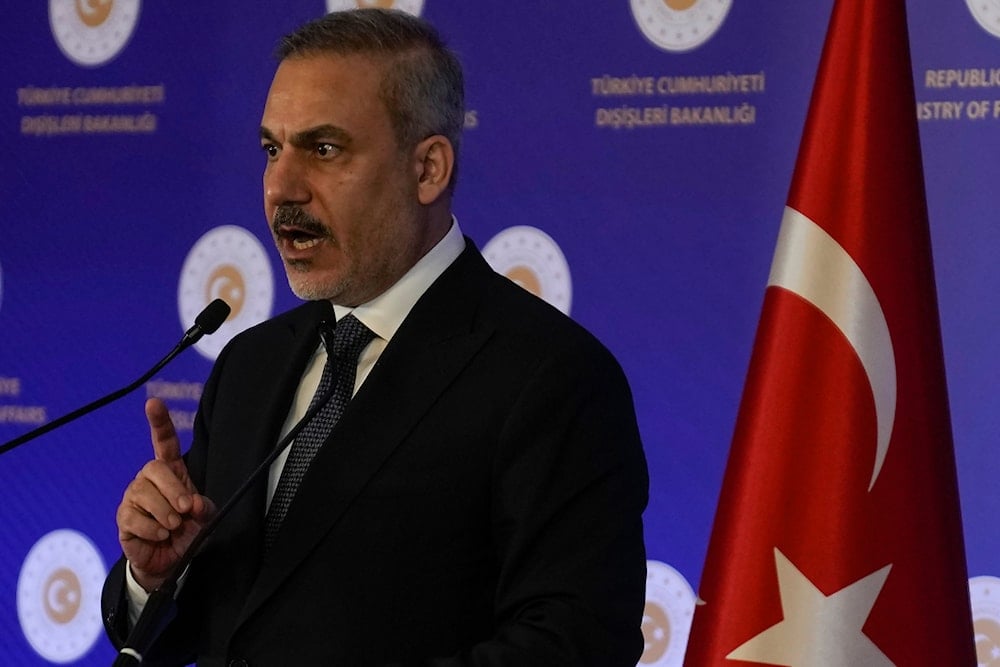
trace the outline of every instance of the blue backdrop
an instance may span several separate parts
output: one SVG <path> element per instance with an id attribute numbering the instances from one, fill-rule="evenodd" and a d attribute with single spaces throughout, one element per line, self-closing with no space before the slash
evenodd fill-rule
<path id="1" fill-rule="evenodd" d="M 652 603 L 675 633 L 669 641 L 651 631 L 643 664 L 679 664 L 693 592 L 697 587 L 757 318 L 832 1 L 755 3 L 726 0 L 626 0 L 586 3 L 399 1 L 389 4 L 424 15 L 439 28 L 466 64 L 468 109 L 456 209 L 461 225 L 499 268 L 565 309 L 612 348 L 631 380 L 651 473 L 651 498 L 645 521 Z M 132 380 L 169 350 L 213 292 L 237 297 L 240 311 L 212 343 L 217 347 L 235 330 L 295 305 L 263 221 L 260 179 L 264 163 L 256 133 L 273 68 L 272 49 L 280 35 L 333 7 L 368 3 L 306 0 L 256 4 L 49 0 L 9 8 L 0 79 L 0 121 L 7 150 L 0 167 L 2 239 L 0 243 L 0 441 L 5 441 Z M 995 185 L 1000 177 L 1000 2 L 910 0 L 908 6 L 916 86 L 970 573 L 980 585 L 1000 574 L 999 398 L 1000 359 Z M 181 426 L 189 421 L 214 353 L 211 346 L 181 356 L 148 386 L 114 405 L 0 458 L 0 661 L 4 664 L 109 664 L 113 655 L 94 612 L 103 572 L 119 555 L 113 516 L 126 483 L 151 453 L 141 407 L 147 395 L 165 395 Z M 1000 626 L 996 605 L 976 615 Z M 678 591 L 683 605 L 664 599 Z"/>

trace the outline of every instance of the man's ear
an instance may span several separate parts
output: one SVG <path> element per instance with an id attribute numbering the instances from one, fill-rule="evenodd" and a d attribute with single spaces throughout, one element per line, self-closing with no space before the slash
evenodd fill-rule
<path id="1" fill-rule="evenodd" d="M 432 135 L 419 143 L 414 151 L 417 177 L 418 198 L 421 204 L 426 205 L 432 204 L 449 188 L 454 171 L 455 153 L 450 141 L 442 135 Z"/>

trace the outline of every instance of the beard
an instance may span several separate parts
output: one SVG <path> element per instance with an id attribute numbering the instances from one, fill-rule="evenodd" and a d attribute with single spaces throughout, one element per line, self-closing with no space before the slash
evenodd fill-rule
<path id="1" fill-rule="evenodd" d="M 334 300 L 341 294 L 350 281 L 346 279 L 322 278 L 311 260 L 295 260 L 282 257 L 286 272 L 286 277 L 290 288 L 297 297 L 304 300 Z M 336 244 L 332 233 L 321 221 L 295 205 L 283 205 L 276 209 L 271 225 L 271 231 L 276 241 L 292 242 L 296 239 L 300 241 L 318 240 L 324 243 Z"/>
<path id="2" fill-rule="evenodd" d="M 311 266 L 306 262 L 286 262 L 286 277 L 289 287 L 295 296 L 305 301 L 327 300 L 340 305 L 355 305 L 357 304 L 341 303 L 339 296 L 347 290 L 350 284 L 349 279 L 337 280 L 331 279 L 325 280 L 311 275 Z"/>

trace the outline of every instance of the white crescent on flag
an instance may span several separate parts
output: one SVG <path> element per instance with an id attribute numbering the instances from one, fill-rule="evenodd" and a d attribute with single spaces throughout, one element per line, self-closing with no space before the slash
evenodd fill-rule
<path id="1" fill-rule="evenodd" d="M 830 319 L 844 335 L 859 357 L 872 389 L 876 409 L 877 437 L 874 467 L 868 489 L 872 489 L 883 465 L 889 445 L 896 409 L 897 382 L 894 351 L 885 315 L 871 285 L 859 267 L 846 250 L 815 222 L 791 207 L 785 207 L 768 283 L 795 293 L 814 305 Z"/>

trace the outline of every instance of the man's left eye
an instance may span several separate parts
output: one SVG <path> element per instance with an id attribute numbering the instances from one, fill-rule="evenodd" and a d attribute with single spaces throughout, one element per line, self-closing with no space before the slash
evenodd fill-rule
<path id="1" fill-rule="evenodd" d="M 317 154 L 321 157 L 326 157 L 331 156 L 335 154 L 337 149 L 333 144 L 327 143 L 317 144 L 316 150 Z"/>

